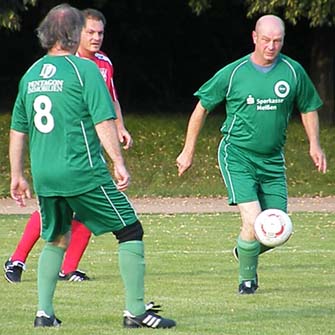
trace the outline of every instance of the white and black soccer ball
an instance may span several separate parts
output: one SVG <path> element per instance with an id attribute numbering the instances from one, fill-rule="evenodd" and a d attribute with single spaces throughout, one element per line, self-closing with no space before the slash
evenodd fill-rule
<path id="1" fill-rule="evenodd" d="M 277 209 L 268 209 L 261 212 L 257 217 L 254 224 L 254 228 L 256 237 L 259 242 L 266 246 L 275 247 L 281 245 L 287 241 L 290 237 L 293 231 L 293 225 L 291 220 L 287 213 L 281 210 Z"/>

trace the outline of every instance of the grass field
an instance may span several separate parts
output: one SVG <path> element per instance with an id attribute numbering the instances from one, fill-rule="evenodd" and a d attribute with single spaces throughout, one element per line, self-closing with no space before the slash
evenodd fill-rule
<path id="1" fill-rule="evenodd" d="M 163 305 L 165 315 L 177 320 L 177 328 L 173 330 L 152 331 L 156 333 L 198 335 L 247 335 L 251 334 L 272 335 L 319 335 L 334 334 L 335 324 L 334 266 L 335 252 L 335 213 L 292 213 L 295 230 L 293 237 L 282 247 L 261 257 L 259 266 L 260 288 L 254 296 L 237 296 L 237 264 L 231 255 L 239 225 L 239 216 L 233 213 L 220 214 L 172 215 L 141 215 L 145 231 L 147 270 L 146 275 L 146 299 L 155 301 Z M 38 254 L 44 242 L 38 241 L 27 262 L 28 270 L 23 275 L 23 283 L 15 285 L 8 284 L 4 279 L 0 279 L 1 295 L 0 314 L 1 334 L 60 334 L 73 335 L 150 334 L 152 330 L 124 330 L 121 326 L 121 317 L 123 306 L 123 291 L 117 265 L 117 246 L 112 235 L 93 237 L 80 266 L 92 277 L 91 281 L 79 283 L 60 282 L 57 288 L 55 302 L 57 316 L 64 322 L 60 329 L 33 329 L 32 324 L 36 307 L 36 269 Z M 0 219 L 0 259 L 3 263 L 14 249 L 28 216 L 2 215 Z"/>

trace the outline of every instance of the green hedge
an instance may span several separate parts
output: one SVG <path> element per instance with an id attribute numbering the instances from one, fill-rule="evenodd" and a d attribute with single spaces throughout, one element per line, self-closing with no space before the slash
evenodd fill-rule
<path id="1" fill-rule="evenodd" d="M 224 117 L 218 113 L 214 113 L 208 117 L 199 139 L 193 167 L 183 177 L 178 177 L 175 162 L 177 156 L 182 148 L 185 133 L 190 111 L 186 111 L 184 115 L 173 113 L 156 113 L 152 113 L 147 115 L 142 113 L 138 114 L 133 113 L 125 116 L 126 125 L 134 140 L 134 146 L 130 151 L 124 153 L 128 169 L 132 177 L 131 186 L 127 192 L 131 197 L 156 196 L 166 197 L 183 196 L 226 196 L 226 191 L 219 170 L 217 160 L 217 147 L 220 140 L 220 127 Z M 335 136 L 334 127 L 321 127 L 321 139 L 322 145 L 327 154 L 329 168 L 327 174 L 319 174 L 314 167 L 308 153 L 308 143 L 300 121 L 296 120 L 290 123 L 286 148 L 286 155 L 287 174 L 290 196 L 324 196 L 335 195 L 335 160 L 334 156 L 335 148 Z M 0 167 L 1 165 L 0 196 L 8 196 L 9 192 L 8 136 L 10 114 L 0 114 L 1 142 Z M 27 164 L 27 171 L 29 174 L 29 165 Z"/>

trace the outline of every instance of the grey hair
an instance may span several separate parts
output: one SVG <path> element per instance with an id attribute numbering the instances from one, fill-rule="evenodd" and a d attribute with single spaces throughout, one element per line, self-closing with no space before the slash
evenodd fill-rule
<path id="1" fill-rule="evenodd" d="M 57 42 L 63 50 L 72 52 L 76 51 L 80 41 L 81 31 L 84 25 L 84 18 L 82 13 L 77 9 L 67 4 L 61 4 L 56 6 L 50 10 L 37 29 L 37 35 L 43 49 L 50 50 Z"/>

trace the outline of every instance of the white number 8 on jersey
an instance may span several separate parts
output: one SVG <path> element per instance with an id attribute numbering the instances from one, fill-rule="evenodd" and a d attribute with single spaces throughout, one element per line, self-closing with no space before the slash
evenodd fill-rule
<path id="1" fill-rule="evenodd" d="M 49 97 L 44 95 L 39 95 L 34 101 L 34 102 L 33 106 L 36 113 L 35 117 L 34 118 L 34 123 L 36 127 L 40 132 L 44 133 L 48 133 L 52 131 L 54 127 L 54 119 L 52 115 L 51 116 L 52 103 Z"/>

